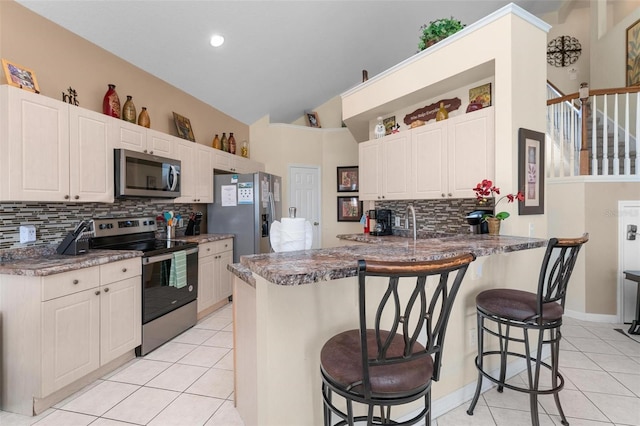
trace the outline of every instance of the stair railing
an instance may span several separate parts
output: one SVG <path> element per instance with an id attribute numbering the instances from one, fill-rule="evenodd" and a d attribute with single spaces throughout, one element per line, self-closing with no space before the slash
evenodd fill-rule
<path id="1" fill-rule="evenodd" d="M 579 92 L 562 96 L 556 96 L 547 100 L 547 134 L 551 143 L 547 144 L 547 177 L 552 178 L 580 175 L 603 176 L 615 178 L 620 176 L 640 178 L 640 137 L 640 87 L 591 90 L 583 82 Z M 554 92 L 548 88 L 548 94 L 553 96 Z"/>

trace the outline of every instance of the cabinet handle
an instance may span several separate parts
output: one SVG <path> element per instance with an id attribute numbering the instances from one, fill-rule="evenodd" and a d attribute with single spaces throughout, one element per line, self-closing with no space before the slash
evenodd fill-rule
<path id="1" fill-rule="evenodd" d="M 99 289 L 98 291 L 95 291 L 95 295 L 99 295 L 100 293 Z"/>
<path id="2" fill-rule="evenodd" d="M 73 282 L 74 285 L 76 285 L 80 282 L 79 281 L 78 279 L 74 279 Z"/>
<path id="3" fill-rule="evenodd" d="M 66 200 L 67 200 L 71 197 L 69 195 L 65 195 L 64 198 Z"/>
<path id="4" fill-rule="evenodd" d="M 445 195 L 444 192 L 443 194 L 442 192 L 441 197 L 443 197 L 444 199 Z"/>
<path id="5" fill-rule="evenodd" d="M 123 268 L 122 271 L 124 273 L 128 272 L 127 271 L 127 268 Z"/>
<path id="6" fill-rule="evenodd" d="M 104 291 L 105 293 L 109 292 L 109 288 L 105 288 Z"/>
<path id="7" fill-rule="evenodd" d="M 212 249 L 208 248 L 207 247 L 207 251 L 210 251 Z"/>
<path id="8" fill-rule="evenodd" d="M 154 154 L 154 152 L 152 151 L 148 152 L 151 154 Z"/>
<path id="9" fill-rule="evenodd" d="M 74 199 L 76 199 L 76 200 L 80 198 L 77 194 L 76 196 L 75 194 Z"/>
<path id="10" fill-rule="evenodd" d="M 452 193 L 448 193 L 448 196 L 451 197 L 452 195 Z"/>
<path id="11" fill-rule="evenodd" d="M 148 153 L 148 151 L 146 149 L 142 152 L 147 153 Z"/>

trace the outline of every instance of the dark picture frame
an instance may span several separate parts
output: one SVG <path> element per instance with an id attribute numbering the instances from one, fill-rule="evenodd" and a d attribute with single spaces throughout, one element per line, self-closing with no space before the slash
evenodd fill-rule
<path id="1" fill-rule="evenodd" d="M 545 137 L 544 133 L 526 129 L 520 128 L 518 132 L 518 187 L 520 191 L 524 193 L 524 201 L 518 203 L 520 215 L 544 214 L 545 170 Z"/>
<path id="2" fill-rule="evenodd" d="M 32 70 L 12 62 L 3 58 L 1 61 L 6 78 L 8 84 L 26 90 L 40 94 L 39 87 L 35 73 Z"/>
<path id="3" fill-rule="evenodd" d="M 626 85 L 627 87 L 640 85 L 640 18 L 626 29 L 626 48 L 625 67 Z"/>
<path id="4" fill-rule="evenodd" d="M 363 206 L 363 202 L 361 202 L 357 196 L 338 196 L 337 199 L 337 222 L 359 222 L 362 216 Z"/>
<path id="5" fill-rule="evenodd" d="M 348 167 L 337 167 L 337 192 L 355 192 L 359 191 L 359 183 L 358 166 L 350 166 Z"/>
<path id="6" fill-rule="evenodd" d="M 195 139 L 191 124 L 189 119 L 177 113 L 173 112 L 174 120 L 176 127 L 177 132 L 179 137 L 196 143 Z"/>
<path id="7" fill-rule="evenodd" d="M 321 128 L 321 126 L 319 120 L 318 113 L 314 111 L 306 111 L 305 114 L 306 120 L 309 127 L 317 128 Z"/>

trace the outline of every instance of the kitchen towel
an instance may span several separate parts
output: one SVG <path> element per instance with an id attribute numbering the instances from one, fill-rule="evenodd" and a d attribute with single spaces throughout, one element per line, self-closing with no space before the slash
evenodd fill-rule
<path id="1" fill-rule="evenodd" d="M 173 259 L 171 265 L 170 275 L 169 280 L 169 285 L 178 288 L 178 289 L 186 286 L 186 251 L 182 250 L 173 253 Z"/>
<path id="2" fill-rule="evenodd" d="M 274 221 L 270 231 L 270 239 L 272 247 L 275 252 L 282 252 L 299 250 L 303 250 L 311 248 L 312 238 L 312 231 L 310 223 L 303 218 L 282 218 L 282 222 Z"/>

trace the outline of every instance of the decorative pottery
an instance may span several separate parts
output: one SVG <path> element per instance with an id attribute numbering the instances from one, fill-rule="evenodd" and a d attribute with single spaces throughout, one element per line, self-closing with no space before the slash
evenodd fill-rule
<path id="1" fill-rule="evenodd" d="M 148 128 L 150 128 L 150 118 L 146 107 L 142 107 L 142 109 L 138 117 L 138 125 Z"/>
<path id="2" fill-rule="evenodd" d="M 127 95 L 127 99 L 124 104 L 122 112 L 122 119 L 132 123 L 136 123 L 136 109 L 134 104 L 132 100 L 132 96 Z"/>
<path id="3" fill-rule="evenodd" d="M 500 230 L 501 220 L 496 218 L 491 217 L 487 217 L 486 220 L 488 224 L 488 227 L 489 235 L 500 235 Z"/>
<path id="4" fill-rule="evenodd" d="M 212 142 L 212 147 L 216 149 L 221 149 L 221 142 L 219 137 L 216 133 Z"/>
<path id="5" fill-rule="evenodd" d="M 444 106 L 444 104 L 442 101 L 440 104 L 440 107 L 436 114 L 436 121 L 440 121 L 444 120 L 448 118 L 448 112 Z"/>
<path id="6" fill-rule="evenodd" d="M 113 84 L 108 84 L 108 89 L 104 96 L 103 101 L 103 113 L 106 115 L 111 116 L 116 118 L 120 118 L 121 114 L 121 110 L 120 101 L 117 93 Z"/>
<path id="7" fill-rule="evenodd" d="M 221 149 L 226 152 L 229 152 L 229 149 L 228 140 L 225 132 L 223 132 L 221 142 Z"/>
<path id="8" fill-rule="evenodd" d="M 233 132 L 230 132 L 229 139 L 228 137 L 229 152 L 232 154 L 236 154 L 236 141 L 234 135 L 233 137 Z"/>
<path id="9" fill-rule="evenodd" d="M 241 156 L 245 158 L 247 158 L 249 157 L 248 150 L 248 143 L 245 139 L 242 143 L 241 150 Z"/>
<path id="10" fill-rule="evenodd" d="M 377 117 L 378 121 L 374 129 L 374 134 L 376 139 L 384 137 L 386 132 L 385 129 L 382 119 L 382 117 Z"/>

